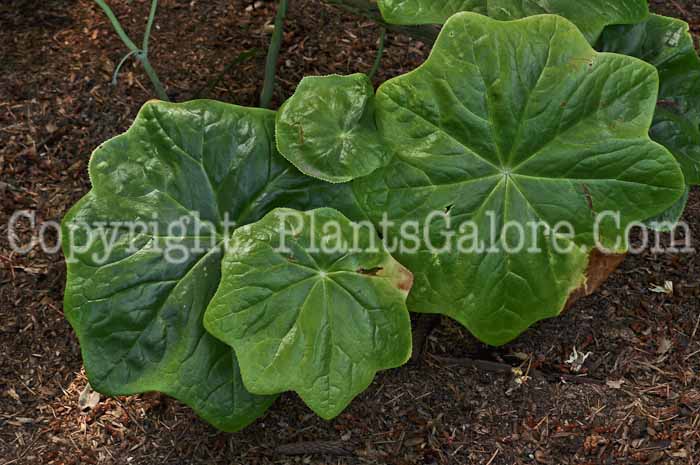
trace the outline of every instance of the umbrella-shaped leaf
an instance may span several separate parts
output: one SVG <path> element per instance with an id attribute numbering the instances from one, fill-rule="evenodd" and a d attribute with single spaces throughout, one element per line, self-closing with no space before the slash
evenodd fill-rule
<path id="1" fill-rule="evenodd" d="M 69 264 L 64 306 L 66 315 L 78 335 L 88 376 L 94 389 L 109 395 L 125 395 L 149 391 L 162 391 L 190 405 L 198 414 L 222 430 L 232 431 L 242 428 L 262 413 L 275 398 L 250 394 L 243 386 L 234 352 L 205 331 L 202 322 L 205 310 L 219 284 L 223 239 L 239 225 L 256 221 L 270 210 L 283 204 L 302 209 L 330 203 L 343 206 L 340 202 L 351 198 L 342 186 L 335 186 L 305 177 L 274 151 L 274 113 L 208 101 L 196 101 L 183 104 L 149 103 L 144 106 L 131 129 L 104 144 L 94 152 L 89 167 L 94 189 L 71 210 L 63 222 L 64 251 Z"/>
<path id="2" fill-rule="evenodd" d="M 406 25 L 417 24 L 443 23 L 453 14 L 466 11 L 484 14 L 498 20 L 513 20 L 541 14 L 554 14 L 565 17 L 574 23 L 591 43 L 595 42 L 604 28 L 609 25 L 618 24 L 635 24 L 645 19 L 649 13 L 647 0 L 616 0 L 612 2 L 608 0 L 454 0 L 445 1 L 425 0 L 379 0 L 378 2 L 383 18 L 389 23 Z"/>
<path id="3" fill-rule="evenodd" d="M 280 153 L 305 174 L 333 183 L 344 182 L 369 174 L 387 163 L 389 155 L 377 130 L 374 113 L 374 90 L 368 77 L 362 73 L 348 76 L 333 75 L 318 77 L 305 77 L 298 86 L 294 94 L 281 108 L 276 118 L 276 131 L 277 145 Z"/>
<path id="4" fill-rule="evenodd" d="M 409 74 L 392 79 L 381 86 L 376 98 L 378 124 L 396 153 L 388 166 L 353 182 L 353 190 L 371 219 L 378 223 L 387 212 L 397 226 L 388 229 L 389 241 L 402 237 L 398 225 L 418 220 L 425 241 L 416 253 L 400 252 L 396 257 L 415 274 L 415 284 L 407 305 L 412 311 L 444 313 L 460 321 L 483 341 L 496 345 L 508 342 L 537 320 L 558 315 L 571 292 L 583 282 L 588 253 L 596 243 L 614 250 L 625 250 L 624 228 L 631 222 L 648 218 L 670 207 L 684 193 L 682 172 L 671 154 L 648 137 L 657 95 L 658 77 L 654 67 L 632 57 L 594 52 L 576 26 L 559 16 L 544 15 L 505 23 L 471 13 L 460 13 L 446 23 L 427 62 Z M 619 213 L 619 218 L 601 215 L 606 212 Z"/>
<path id="5" fill-rule="evenodd" d="M 332 418 L 339 414 L 353 398 L 368 386 L 378 370 L 396 367 L 406 362 L 411 352 L 410 321 L 405 301 L 412 282 L 412 274 L 389 255 L 371 229 L 361 224 L 355 226 L 335 209 L 320 209 L 305 213 L 287 209 L 277 209 L 258 222 L 238 229 L 233 235 L 223 262 L 221 284 L 206 313 L 205 326 L 210 333 L 233 347 L 239 357 L 244 384 L 252 393 L 271 394 L 293 389 L 322 418 Z"/>

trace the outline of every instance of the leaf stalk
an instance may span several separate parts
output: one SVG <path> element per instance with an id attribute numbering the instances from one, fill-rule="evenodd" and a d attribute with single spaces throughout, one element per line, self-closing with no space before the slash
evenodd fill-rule
<path id="1" fill-rule="evenodd" d="M 386 28 L 381 28 L 378 51 L 373 65 L 370 71 L 369 76 L 372 80 L 379 69 L 385 46 L 386 34 Z"/>
<path id="2" fill-rule="evenodd" d="M 115 70 L 112 82 L 116 84 L 117 77 L 121 68 L 128 58 L 132 56 L 136 57 L 141 63 L 155 90 L 157 97 L 161 100 L 166 101 L 170 101 L 163 85 L 148 58 L 148 49 L 150 36 L 157 8 L 158 0 L 152 0 L 148 21 L 144 35 L 142 48 L 139 48 L 128 35 L 112 10 L 104 0 L 94 0 L 103 11 L 121 40 L 130 51 L 121 61 Z"/>
<path id="3" fill-rule="evenodd" d="M 277 68 L 277 62 L 283 36 L 283 32 L 284 20 L 286 16 L 288 8 L 288 0 L 280 0 L 278 5 L 274 24 L 274 28 L 266 60 L 264 80 L 260 100 L 260 107 L 269 109 L 272 97 Z"/>

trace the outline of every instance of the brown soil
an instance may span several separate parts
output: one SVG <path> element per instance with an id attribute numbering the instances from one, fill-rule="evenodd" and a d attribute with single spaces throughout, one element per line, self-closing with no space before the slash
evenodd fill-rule
<path id="1" fill-rule="evenodd" d="M 86 383 L 76 340 L 61 311 L 65 271 L 61 254 L 42 254 L 37 246 L 27 257 L 11 254 L 6 229 L 8 217 L 19 208 L 37 212 L 39 221 L 57 220 L 90 188 L 85 168 L 92 148 L 128 127 L 142 102 L 152 97 L 149 83 L 138 64 L 126 65 L 116 88 L 109 83 L 115 65 L 125 50 L 92 0 L 4 0 L 0 8 L 0 464 L 38 464 L 127 463 L 133 464 L 384 463 L 396 464 L 631 463 L 697 464 L 700 456 L 700 264 L 697 255 L 631 255 L 595 295 L 581 299 L 565 316 L 539 324 L 506 348 L 492 349 L 479 344 L 458 325 L 444 318 L 429 337 L 421 361 L 383 373 L 340 417 L 328 423 L 314 416 L 294 394 L 284 394 L 263 418 L 241 433 L 223 434 L 204 423 L 178 402 L 155 394 L 103 400 L 93 409 L 82 413 L 77 399 Z M 174 100 L 184 100 L 200 95 L 244 105 L 257 105 L 273 8 L 272 2 L 181 0 L 162 0 L 152 42 L 152 59 Z M 303 75 L 369 71 L 375 55 L 379 31 L 371 22 L 349 16 L 316 0 L 296 0 L 290 7 L 274 101 L 286 99 Z M 426 58 L 427 46 L 391 33 L 376 83 L 412 68 Z M 135 40 L 144 27 L 149 1 L 110 1 Z M 656 11 L 688 20 L 696 33 L 700 27 L 700 5 L 694 0 L 652 1 Z M 696 248 L 700 234 L 700 191 L 694 190 L 685 218 L 691 225 Z M 566 362 L 574 349 L 590 354 L 577 374 Z M 228 63 L 250 50 L 259 52 L 233 66 L 207 91 Z M 652 286 L 673 282 L 673 294 L 651 292 Z M 27 235 L 18 239 L 25 244 L 32 227 L 23 223 Z M 519 367 L 528 378 L 519 377 L 511 368 Z"/>

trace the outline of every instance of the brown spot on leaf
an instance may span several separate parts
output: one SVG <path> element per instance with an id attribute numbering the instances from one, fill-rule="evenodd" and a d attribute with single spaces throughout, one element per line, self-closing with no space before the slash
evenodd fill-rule
<path id="1" fill-rule="evenodd" d="M 414 279 L 413 274 L 406 268 L 397 262 L 396 275 L 396 287 L 407 294 L 411 289 L 413 285 Z"/>
<path id="2" fill-rule="evenodd" d="M 565 307 L 565 312 L 573 306 L 575 302 L 582 298 L 593 294 L 609 277 L 620 265 L 626 256 L 626 254 L 605 254 L 597 249 L 594 249 L 590 254 L 588 266 L 586 272 L 586 280 L 582 286 L 577 289 L 570 295 Z"/>
<path id="3" fill-rule="evenodd" d="M 402 278 L 398 283 L 398 288 L 403 291 L 407 293 L 411 290 L 413 283 L 413 274 L 405 268 L 401 267 L 401 274 Z"/>
<path id="4" fill-rule="evenodd" d="M 582 189 L 588 205 L 588 207 L 591 211 L 593 215 L 594 216 L 598 215 L 597 214 L 594 208 L 592 196 L 586 183 L 582 184 Z"/>
<path id="5" fill-rule="evenodd" d="M 372 276 L 378 276 L 379 274 L 383 269 L 382 267 L 376 267 L 369 269 L 360 268 L 356 271 L 360 274 L 362 274 Z"/>
<path id="6" fill-rule="evenodd" d="M 407 294 L 413 286 L 413 275 L 409 270 L 399 263 L 392 260 L 393 263 L 389 263 L 387 267 L 377 267 L 369 269 L 361 268 L 357 270 L 358 273 L 370 276 L 381 277 L 390 277 L 394 286 L 398 289 Z"/>

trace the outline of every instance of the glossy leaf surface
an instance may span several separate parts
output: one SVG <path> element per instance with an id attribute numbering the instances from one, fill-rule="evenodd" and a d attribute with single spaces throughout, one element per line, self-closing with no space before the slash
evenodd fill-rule
<path id="1" fill-rule="evenodd" d="M 237 226 L 256 221 L 273 208 L 285 205 L 303 209 L 351 199 L 343 186 L 334 186 L 303 176 L 274 150 L 274 113 L 210 101 L 195 101 L 183 104 L 146 103 L 133 125 L 126 133 L 108 141 L 95 151 L 89 164 L 93 190 L 70 211 L 63 223 L 64 252 L 69 261 L 65 303 L 66 316 L 78 334 L 88 377 L 94 389 L 109 395 L 125 395 L 149 391 L 162 391 L 190 405 L 198 414 L 222 430 L 234 431 L 250 423 L 266 409 L 274 397 L 252 395 L 243 388 L 234 351 L 205 332 L 202 321 L 206 307 L 219 284 L 223 240 Z"/>
<path id="2" fill-rule="evenodd" d="M 673 153 L 683 169 L 686 181 L 690 185 L 700 184 L 700 63 L 687 23 L 674 18 L 652 15 L 648 20 L 633 26 L 618 26 L 606 28 L 597 47 L 601 50 L 629 55 L 640 58 L 657 67 L 660 77 L 660 89 L 656 112 L 651 132 L 652 138 L 666 147 Z"/>
<path id="3" fill-rule="evenodd" d="M 411 352 L 410 321 L 405 301 L 412 282 L 412 274 L 389 255 L 374 234 L 363 227 L 356 236 L 350 221 L 334 209 L 320 209 L 304 214 L 288 209 L 277 209 L 256 223 L 238 229 L 233 236 L 224 261 L 221 284 L 205 315 L 205 326 L 209 332 L 233 347 L 238 355 L 245 384 L 252 393 L 271 394 L 293 389 L 321 417 L 329 419 L 339 414 L 353 398 L 368 386 L 378 370 L 396 367 L 406 362 Z"/>
<path id="4" fill-rule="evenodd" d="M 467 11 L 486 15 L 499 20 L 513 20 L 541 14 L 555 14 L 569 19 L 580 29 L 591 43 L 595 42 L 606 25 L 618 24 L 635 24 L 645 19 L 649 13 L 646 0 L 546 0 L 449 0 L 445 1 L 425 0 L 379 0 L 378 3 L 383 17 L 388 23 L 405 25 L 418 24 L 443 23 L 455 13 Z"/>
<path id="5" fill-rule="evenodd" d="M 595 216 L 609 210 L 620 212 L 620 222 L 606 217 L 600 222 L 597 235 L 601 245 L 620 251 L 626 247 L 620 231 L 630 222 L 649 218 L 673 204 L 683 193 L 683 174 L 672 156 L 663 147 L 649 140 L 648 132 L 656 100 L 658 77 L 652 66 L 631 57 L 596 53 L 575 26 L 559 16 L 542 16 L 502 23 L 473 13 L 462 13 L 451 18 L 445 25 L 427 62 L 412 72 L 382 84 L 376 96 L 378 122 L 396 154 L 388 166 L 353 182 L 354 192 L 373 221 L 378 222 L 385 211 L 397 222 L 416 219 L 432 244 L 423 243 L 419 252 L 396 255 L 414 274 L 416 281 L 407 306 L 413 311 L 444 313 L 458 320 L 483 341 L 496 345 L 508 342 L 537 320 L 558 315 L 572 290 L 583 282 L 588 253 L 596 241 Z M 454 252 L 456 246 L 441 252 L 448 242 L 444 233 L 454 233 L 467 220 L 479 229 L 472 245 L 485 244 L 488 251 Z M 543 223 L 533 234 L 518 234 L 517 228 L 506 226 L 513 221 L 524 226 Z M 575 233 L 568 235 L 555 229 L 561 220 L 570 223 Z M 401 236 L 398 226 L 389 231 L 390 241 Z M 557 253 L 552 240 L 557 239 L 562 251 L 571 246 L 567 253 Z M 424 219 L 435 212 L 446 216 L 434 216 L 427 226 Z M 537 246 L 540 253 L 528 253 L 530 246 Z"/>
<path id="6" fill-rule="evenodd" d="M 277 146 L 280 153 L 305 174 L 330 182 L 345 182 L 368 174 L 387 163 L 389 155 L 377 130 L 374 115 L 374 90 L 368 77 L 362 73 L 348 76 L 305 77 L 298 86 L 295 93 L 283 106 L 278 113 L 276 121 Z"/>
<path id="7" fill-rule="evenodd" d="M 446 22 L 449 17 L 456 13 L 467 11 L 488 15 L 488 0 L 448 0 L 444 1 L 422 0 L 378 0 L 378 5 L 381 13 L 384 20 L 391 24 L 409 25 L 428 24 L 442 24 Z"/>

